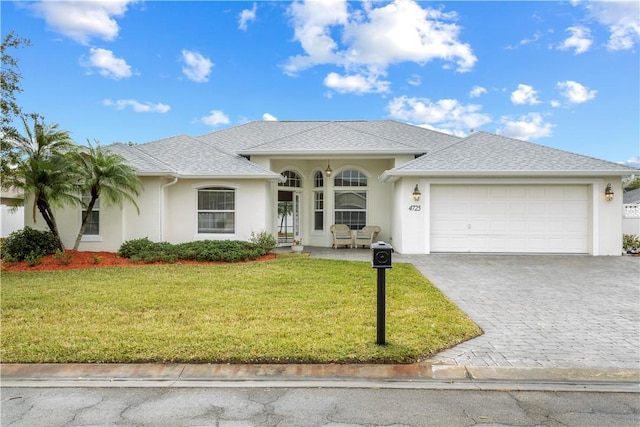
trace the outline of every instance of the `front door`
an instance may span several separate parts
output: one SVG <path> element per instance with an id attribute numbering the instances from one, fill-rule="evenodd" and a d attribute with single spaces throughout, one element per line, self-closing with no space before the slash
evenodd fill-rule
<path id="1" fill-rule="evenodd" d="M 285 246 L 291 245 L 294 239 L 299 239 L 301 234 L 300 214 L 301 200 L 301 196 L 299 192 L 279 190 L 278 193 L 278 244 Z"/>

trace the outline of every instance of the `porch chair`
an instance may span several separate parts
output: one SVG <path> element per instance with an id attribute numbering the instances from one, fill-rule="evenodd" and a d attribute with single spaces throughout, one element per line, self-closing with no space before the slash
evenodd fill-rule
<path id="1" fill-rule="evenodd" d="M 334 224 L 330 226 L 330 230 L 333 236 L 333 248 L 337 249 L 339 245 L 349 246 L 347 247 L 353 248 L 353 237 L 350 229 L 348 225 L 344 224 Z"/>
<path id="2" fill-rule="evenodd" d="M 355 247 L 356 249 L 359 245 L 368 246 L 370 247 L 372 243 L 376 241 L 376 236 L 380 233 L 381 229 L 379 226 L 366 226 L 360 230 L 356 232 L 355 241 Z"/>

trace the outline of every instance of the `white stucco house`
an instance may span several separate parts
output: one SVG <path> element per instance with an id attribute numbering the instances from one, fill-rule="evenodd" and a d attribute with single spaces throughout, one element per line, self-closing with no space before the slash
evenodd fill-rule
<path id="1" fill-rule="evenodd" d="M 141 238 L 176 243 L 202 239 L 249 239 L 252 232 L 272 232 L 283 245 L 300 238 L 305 245 L 331 247 L 330 226 L 335 223 L 348 224 L 354 231 L 368 224 L 382 227 L 378 239 L 391 243 L 397 252 L 405 254 L 425 254 L 438 252 L 549 253 L 573 253 L 599 255 L 621 255 L 622 178 L 639 171 L 622 165 L 483 132 L 461 138 L 394 121 L 259 121 L 194 137 L 182 135 L 138 145 L 115 144 L 108 147 L 131 162 L 144 182 L 144 191 L 138 199 L 140 215 L 132 205 L 98 209 L 79 249 L 115 251 L 126 240 Z M 70 247 L 80 226 L 81 208 L 69 208 L 56 213 L 64 244 Z M 608 185 L 613 193 L 613 197 L 604 196 Z M 26 225 L 34 226 L 32 219 L 25 217 Z"/>

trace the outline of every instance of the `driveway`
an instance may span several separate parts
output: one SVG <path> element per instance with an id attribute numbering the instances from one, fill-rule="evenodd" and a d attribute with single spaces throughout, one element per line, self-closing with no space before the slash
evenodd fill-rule
<path id="1" fill-rule="evenodd" d="M 504 367 L 607 368 L 640 369 L 640 257 L 598 257 L 574 255 L 477 255 L 457 254 L 405 255 L 395 254 L 393 262 L 411 262 L 485 331 L 483 335 L 438 354 L 430 361 L 450 365 Z M 310 248 L 311 256 L 353 259 L 371 259 L 368 250 L 321 250 Z"/>

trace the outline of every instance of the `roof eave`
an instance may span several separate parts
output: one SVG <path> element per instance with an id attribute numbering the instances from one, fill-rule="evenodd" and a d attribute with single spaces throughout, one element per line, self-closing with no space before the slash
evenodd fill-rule
<path id="1" fill-rule="evenodd" d="M 380 175 L 380 180 L 384 182 L 393 182 L 402 177 L 623 177 L 632 175 L 633 171 L 608 170 L 558 171 L 551 170 L 539 171 L 524 170 L 514 171 L 458 171 L 454 170 L 442 171 L 421 171 L 417 170 L 401 171 L 387 170 Z"/>
<path id="2" fill-rule="evenodd" d="M 424 154 L 424 150 L 415 149 L 377 150 L 373 151 L 353 150 L 337 150 L 325 149 L 323 150 L 299 150 L 283 151 L 261 150 L 242 150 L 236 151 L 236 154 L 244 156 L 273 156 L 284 157 L 307 156 L 314 156 L 326 158 L 328 156 L 359 156 L 361 157 L 385 155 L 409 155 Z"/>

